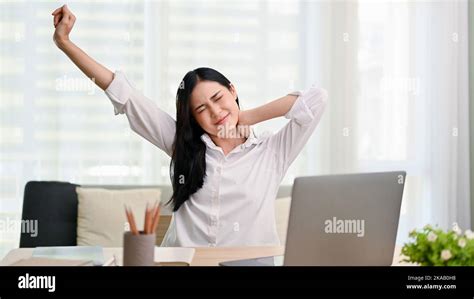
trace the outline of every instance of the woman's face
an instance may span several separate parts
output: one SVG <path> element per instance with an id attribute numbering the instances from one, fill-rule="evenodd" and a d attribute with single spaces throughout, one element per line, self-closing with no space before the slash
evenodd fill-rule
<path id="1" fill-rule="evenodd" d="M 199 81 L 194 88 L 192 94 L 191 92 L 190 106 L 193 115 L 200 127 L 210 135 L 224 138 L 226 137 L 221 135 L 229 128 L 235 128 L 238 122 L 239 108 L 236 101 L 237 95 L 236 91 L 233 85 L 228 88 L 215 81 Z"/>

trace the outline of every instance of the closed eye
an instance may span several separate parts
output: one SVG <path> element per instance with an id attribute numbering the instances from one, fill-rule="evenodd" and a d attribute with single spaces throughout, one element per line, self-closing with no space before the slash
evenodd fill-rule
<path id="1" fill-rule="evenodd" d="M 205 110 L 205 106 L 204 105 L 198 108 L 198 113 L 200 113 Z M 222 97 L 221 95 L 218 99 L 217 97 L 214 102 L 215 102 L 219 101 Z"/>

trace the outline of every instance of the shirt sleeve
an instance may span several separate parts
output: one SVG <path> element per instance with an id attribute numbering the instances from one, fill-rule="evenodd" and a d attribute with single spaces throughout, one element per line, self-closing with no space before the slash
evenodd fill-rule
<path id="1" fill-rule="evenodd" d="M 173 144 L 176 130 L 176 122 L 170 115 L 161 109 L 152 101 L 146 97 L 132 85 L 123 72 L 117 70 L 114 75 L 114 79 L 105 91 L 106 94 L 111 101 L 114 107 L 114 111 L 115 115 L 122 114 L 126 114 L 130 126 L 132 130 L 162 150 L 171 157 Z"/>
<path id="2" fill-rule="evenodd" d="M 289 111 L 285 114 L 285 118 L 290 120 L 283 128 L 269 138 L 268 146 L 273 150 L 277 157 L 282 175 L 284 175 L 291 164 L 303 148 L 319 123 L 326 106 L 328 96 L 326 90 L 317 87 L 315 85 L 304 91 L 296 91 L 289 94 L 298 96 L 298 97 Z"/>

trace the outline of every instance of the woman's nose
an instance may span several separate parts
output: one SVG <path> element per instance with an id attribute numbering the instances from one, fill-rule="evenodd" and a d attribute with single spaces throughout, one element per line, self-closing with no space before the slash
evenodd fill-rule
<path id="1" fill-rule="evenodd" d="M 211 112 L 212 117 L 215 118 L 219 117 L 220 115 L 220 110 L 219 106 L 213 103 L 209 105 L 209 108 Z"/>

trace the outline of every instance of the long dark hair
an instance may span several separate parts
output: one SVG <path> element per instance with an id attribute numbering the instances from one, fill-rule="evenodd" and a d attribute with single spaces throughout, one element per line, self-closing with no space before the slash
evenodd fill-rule
<path id="1" fill-rule="evenodd" d="M 170 171 L 173 190 L 173 194 L 167 204 L 172 203 L 173 207 L 173 211 L 177 211 L 181 205 L 203 186 L 204 180 L 206 173 L 206 162 L 205 158 L 206 150 L 206 146 L 201 137 L 205 132 L 197 122 L 192 114 L 190 103 L 190 96 L 194 88 L 199 81 L 216 81 L 230 90 L 231 83 L 223 74 L 211 68 L 201 67 L 188 72 L 184 77 L 179 86 L 177 91 L 176 102 L 176 133 L 173 146 L 172 159 L 170 165 Z M 236 101 L 239 106 L 238 98 L 237 97 Z"/>

